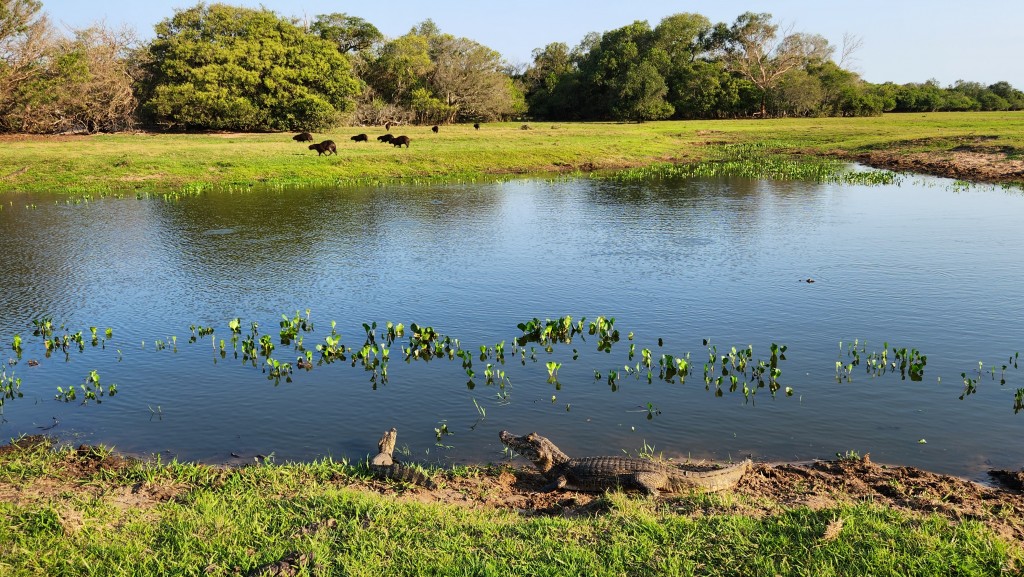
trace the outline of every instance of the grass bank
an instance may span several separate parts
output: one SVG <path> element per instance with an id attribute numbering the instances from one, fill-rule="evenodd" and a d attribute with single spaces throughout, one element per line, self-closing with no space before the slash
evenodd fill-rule
<path id="1" fill-rule="evenodd" d="M 872 118 L 837 118 L 655 122 L 640 124 L 594 123 L 487 123 L 477 130 L 468 125 L 444 126 L 434 135 L 428 127 L 410 126 L 393 128 L 392 133 L 411 136 L 411 147 L 399 149 L 373 140 L 385 131 L 381 127 L 341 128 L 314 137 L 338 142 L 338 156 L 319 156 L 285 134 L 109 134 L 43 137 L 11 135 L 0 137 L 0 194 L 22 191 L 73 194 L 141 194 L 171 191 L 199 191 L 214 187 L 231 188 L 353 185 L 396 182 L 467 181 L 511 174 L 570 173 L 671 164 L 729 161 L 730 147 L 757 151 L 743 160 L 748 164 L 766 158 L 788 157 L 819 162 L 823 159 L 859 160 L 880 166 L 986 181 L 1024 181 L 1024 146 L 1024 112 L 998 113 L 947 113 L 888 115 Z M 961 154 L 984 155 L 996 169 L 992 174 L 941 170 Z M 350 135 L 367 132 L 371 142 L 351 142 Z M 921 154 L 935 160 L 935 167 L 917 159 Z"/>
<path id="2" fill-rule="evenodd" d="M 599 497 L 569 516 L 531 509 L 488 506 L 487 492 L 510 491 L 521 474 L 506 467 L 466 468 L 435 474 L 452 498 L 440 503 L 414 489 L 371 480 L 365 467 L 332 461 L 226 469 L 183 463 L 158 464 L 127 461 L 101 448 L 52 449 L 47 442 L 34 441 L 0 449 L 0 575 L 24 575 L 503 575 L 1010 575 L 1020 568 L 1021 549 L 1000 539 L 980 521 L 900 511 L 867 501 L 794 506 L 742 494 L 694 495 L 652 499 L 613 493 Z M 764 514 L 743 514 L 752 501 Z M 490 484 L 463 482 L 482 477 L 496 480 Z"/>

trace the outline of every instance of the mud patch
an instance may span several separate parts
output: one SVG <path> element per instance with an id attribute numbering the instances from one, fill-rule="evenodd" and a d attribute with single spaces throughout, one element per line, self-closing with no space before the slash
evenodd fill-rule
<path id="1" fill-rule="evenodd" d="M 966 139 L 960 139 L 951 143 L 945 140 L 927 139 L 892 143 L 885 149 L 852 154 L 846 151 L 834 151 L 835 155 L 857 161 L 873 167 L 902 172 L 913 172 L 969 181 L 993 183 L 1024 183 L 1024 151 L 1010 146 L 999 146 L 995 142 L 998 138 L 994 136 L 979 136 Z M 938 142 L 942 142 L 949 146 L 945 150 L 914 152 L 905 149 L 923 146 L 934 146 Z"/>

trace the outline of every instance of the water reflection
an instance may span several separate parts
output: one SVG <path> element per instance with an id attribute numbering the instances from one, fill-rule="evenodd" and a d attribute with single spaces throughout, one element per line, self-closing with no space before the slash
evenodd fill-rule
<path id="1" fill-rule="evenodd" d="M 670 454 L 724 458 L 750 453 L 763 458 L 814 458 L 848 450 L 945 471 L 971 473 L 986 459 L 1008 468 L 1024 460 L 1024 450 L 1002 441 L 1021 432 L 1011 409 L 1015 385 L 982 384 L 978 396 L 959 402 L 959 373 L 983 360 L 990 364 L 1020 348 L 1024 331 L 1009 321 L 1024 313 L 1015 291 L 1021 280 L 1018 252 L 1024 237 L 1015 220 L 1024 199 L 987 188 L 958 194 L 927 187 L 846 187 L 722 179 L 640 183 L 528 180 L 477 185 L 212 194 L 175 201 L 110 199 L 68 206 L 43 197 L 18 198 L 0 209 L 0 235 L 9 240 L 0 295 L 0 338 L 6 347 L 15 332 L 29 337 L 32 318 L 48 313 L 74 331 L 97 325 L 115 329 L 109 347 L 16 369 L 33 401 L 6 405 L 3 435 L 32 432 L 59 416 L 62 432 L 143 452 L 166 450 L 186 458 L 223 459 L 233 451 L 275 452 L 280 458 L 359 457 L 374 447 L 379 432 L 395 424 L 416 455 L 467 460 L 498 458 L 497 430 L 539 430 L 573 453 L 639 448 L 645 441 Z M 240 317 L 276 339 L 280 316 L 309 308 L 317 328 L 305 346 L 322 342 L 334 319 L 348 346 L 362 345 L 361 322 L 418 322 L 460 339 L 468 349 L 513 338 L 516 324 L 534 317 L 614 315 L 617 326 L 655 354 L 706 356 L 705 337 L 722 349 L 751 346 L 764 359 L 771 342 L 789 345 L 782 383 L 797 390 L 793 398 L 758 397 L 754 407 L 735 394 L 716 400 L 699 379 L 682 385 L 623 379 L 615 393 L 593 372 L 623 369 L 629 344 L 624 338 L 612 353 L 597 352 L 592 338 L 539 355 L 537 363 L 512 359 L 504 366 L 512 383 L 506 392 L 478 383 L 472 391 L 460 362 L 391 363 L 388 384 L 373 391 L 367 374 L 342 362 L 297 374 L 293 383 L 274 388 L 263 371 L 216 353 L 229 319 Z M 852 383 L 834 381 L 839 342 L 856 339 L 916 348 L 930 356 L 924 381 L 917 383 L 858 375 Z M 98 407 L 51 402 L 56 387 L 79 383 L 93 369 L 122 391 Z M 185 346 L 192 322 L 216 327 L 214 339 Z M 561 362 L 558 390 L 547 382 L 546 360 Z M 434 431 L 443 421 L 457 434 L 436 448 Z M 298 352 L 278 344 L 274 357 L 293 364 Z M 154 341 L 178 336 L 178 351 L 154 349 Z M 486 409 L 487 420 L 474 428 L 478 405 Z M 647 421 L 648 402 L 662 413 Z"/>

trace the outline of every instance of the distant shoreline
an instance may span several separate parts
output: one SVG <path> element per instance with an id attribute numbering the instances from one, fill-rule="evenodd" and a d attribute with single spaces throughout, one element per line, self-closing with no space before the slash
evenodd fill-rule
<path id="1" fill-rule="evenodd" d="M 399 149 L 375 140 L 384 127 L 343 127 L 314 135 L 316 141 L 331 139 L 338 143 L 338 156 L 319 157 L 304 144 L 293 142 L 291 133 L 132 133 L 48 136 L 0 135 L 0 196 L 21 192 L 44 192 L 74 195 L 129 195 L 142 193 L 270 187 L 350 186 L 429 182 L 463 182 L 514 175 L 545 175 L 627 169 L 662 164 L 714 163 L 730 145 L 749 145 L 759 155 L 782 155 L 795 159 L 841 159 L 896 171 L 928 174 L 980 183 L 1024 183 L 1024 115 L 1023 111 L 914 114 L 890 114 L 883 117 L 651 122 L 636 124 L 610 123 L 549 123 L 515 122 L 485 124 L 477 131 L 470 125 L 447 125 L 434 135 L 428 126 L 393 126 L 390 133 L 410 136 L 411 147 Z M 368 133 L 370 142 L 352 142 L 350 135 Z M 744 160 L 757 162 L 757 155 Z"/>

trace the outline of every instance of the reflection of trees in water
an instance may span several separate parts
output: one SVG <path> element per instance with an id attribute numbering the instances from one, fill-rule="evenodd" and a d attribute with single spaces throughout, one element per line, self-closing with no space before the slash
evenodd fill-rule
<path id="1" fill-rule="evenodd" d="M 326 301 L 333 310 L 353 309 L 380 298 L 381 293 L 399 295 L 404 291 L 422 290 L 414 278 L 439 258 L 439 247 L 448 247 L 461 222 L 471 221 L 492 208 L 498 195 L 467 191 L 457 187 L 398 187 L 388 188 L 294 190 L 282 192 L 263 191 L 239 194 L 212 194 L 157 206 L 159 245 L 175 247 L 172 256 L 185 285 L 208 291 L 212 297 L 225 302 L 233 314 L 255 314 L 260 311 L 237 310 L 238 303 L 290 302 L 284 307 L 317 307 Z"/>
<path id="2" fill-rule="evenodd" d="M 27 196 L 5 207 L 0 213 L 0 236 L 7 240 L 4 258 L 4 278 L 0 293 L 0 309 L 5 311 L 4 325 L 17 332 L 29 325 L 32 318 L 48 314 L 58 323 L 105 310 L 111 294 L 124 298 L 137 291 L 153 267 L 159 267 L 159 258 L 147 241 L 151 237 L 146 209 L 135 201 L 97 200 L 81 205 L 54 204 L 54 197 Z"/>

